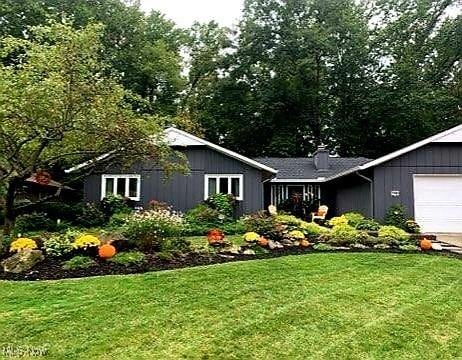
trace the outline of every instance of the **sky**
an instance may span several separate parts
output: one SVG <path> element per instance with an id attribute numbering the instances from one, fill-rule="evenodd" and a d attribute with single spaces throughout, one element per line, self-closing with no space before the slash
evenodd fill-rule
<path id="1" fill-rule="evenodd" d="M 243 5 L 243 0 L 141 0 L 141 5 L 143 10 L 148 11 L 153 9 L 164 13 L 166 17 L 172 20 L 181 27 L 189 27 L 194 21 L 207 22 L 214 20 L 223 26 L 231 26 L 237 23 L 240 16 Z"/>

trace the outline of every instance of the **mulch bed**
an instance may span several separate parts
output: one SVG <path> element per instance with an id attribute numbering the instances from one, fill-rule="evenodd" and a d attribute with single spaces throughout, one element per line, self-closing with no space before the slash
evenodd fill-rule
<path id="1" fill-rule="evenodd" d="M 167 260 L 161 259 L 154 254 L 146 254 L 146 261 L 141 265 L 125 266 L 97 259 L 98 265 L 87 269 L 67 270 L 62 269 L 63 259 L 48 258 L 44 261 L 36 265 L 31 271 L 20 274 L 16 274 L 0 272 L 0 280 L 26 281 L 43 280 L 53 280 L 71 278 L 77 278 L 110 275 L 118 275 L 142 273 L 207 265 L 238 261 L 271 258 L 292 255 L 299 255 L 312 253 L 353 252 L 395 253 L 399 254 L 422 253 L 419 251 L 404 251 L 397 249 L 361 249 L 339 250 L 316 251 L 312 249 L 289 248 L 285 249 L 275 250 L 265 254 L 221 256 L 219 254 L 189 253 Z M 445 251 L 430 251 L 423 253 L 429 255 L 442 255 L 462 258 L 462 257 Z"/>

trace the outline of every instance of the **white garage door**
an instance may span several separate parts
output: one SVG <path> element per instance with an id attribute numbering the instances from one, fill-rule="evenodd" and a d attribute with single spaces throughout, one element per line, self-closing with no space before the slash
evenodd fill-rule
<path id="1" fill-rule="evenodd" d="M 422 231 L 427 232 L 462 232 L 462 176 L 454 176 L 442 175 L 430 176 L 416 175 L 414 178 L 414 200 L 415 218 L 418 224 L 422 227 Z"/>

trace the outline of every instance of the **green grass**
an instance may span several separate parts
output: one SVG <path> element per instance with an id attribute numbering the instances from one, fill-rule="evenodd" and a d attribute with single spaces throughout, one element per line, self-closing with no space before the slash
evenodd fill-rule
<path id="1" fill-rule="evenodd" d="M 460 357 L 462 353 L 462 261 L 440 256 L 381 254 L 316 254 L 211 266 L 131 276 L 120 276 L 49 282 L 20 283 L 0 282 L 0 347 L 7 344 L 36 346 L 45 344 L 49 349 L 48 359 L 337 359 L 435 359 Z"/>

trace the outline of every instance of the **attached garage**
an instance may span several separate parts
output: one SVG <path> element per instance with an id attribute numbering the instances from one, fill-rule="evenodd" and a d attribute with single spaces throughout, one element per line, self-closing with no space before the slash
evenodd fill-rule
<path id="1" fill-rule="evenodd" d="M 462 232 L 462 175 L 442 175 L 438 174 L 428 175 L 420 175 L 414 175 L 414 208 L 415 218 L 425 232 Z"/>

